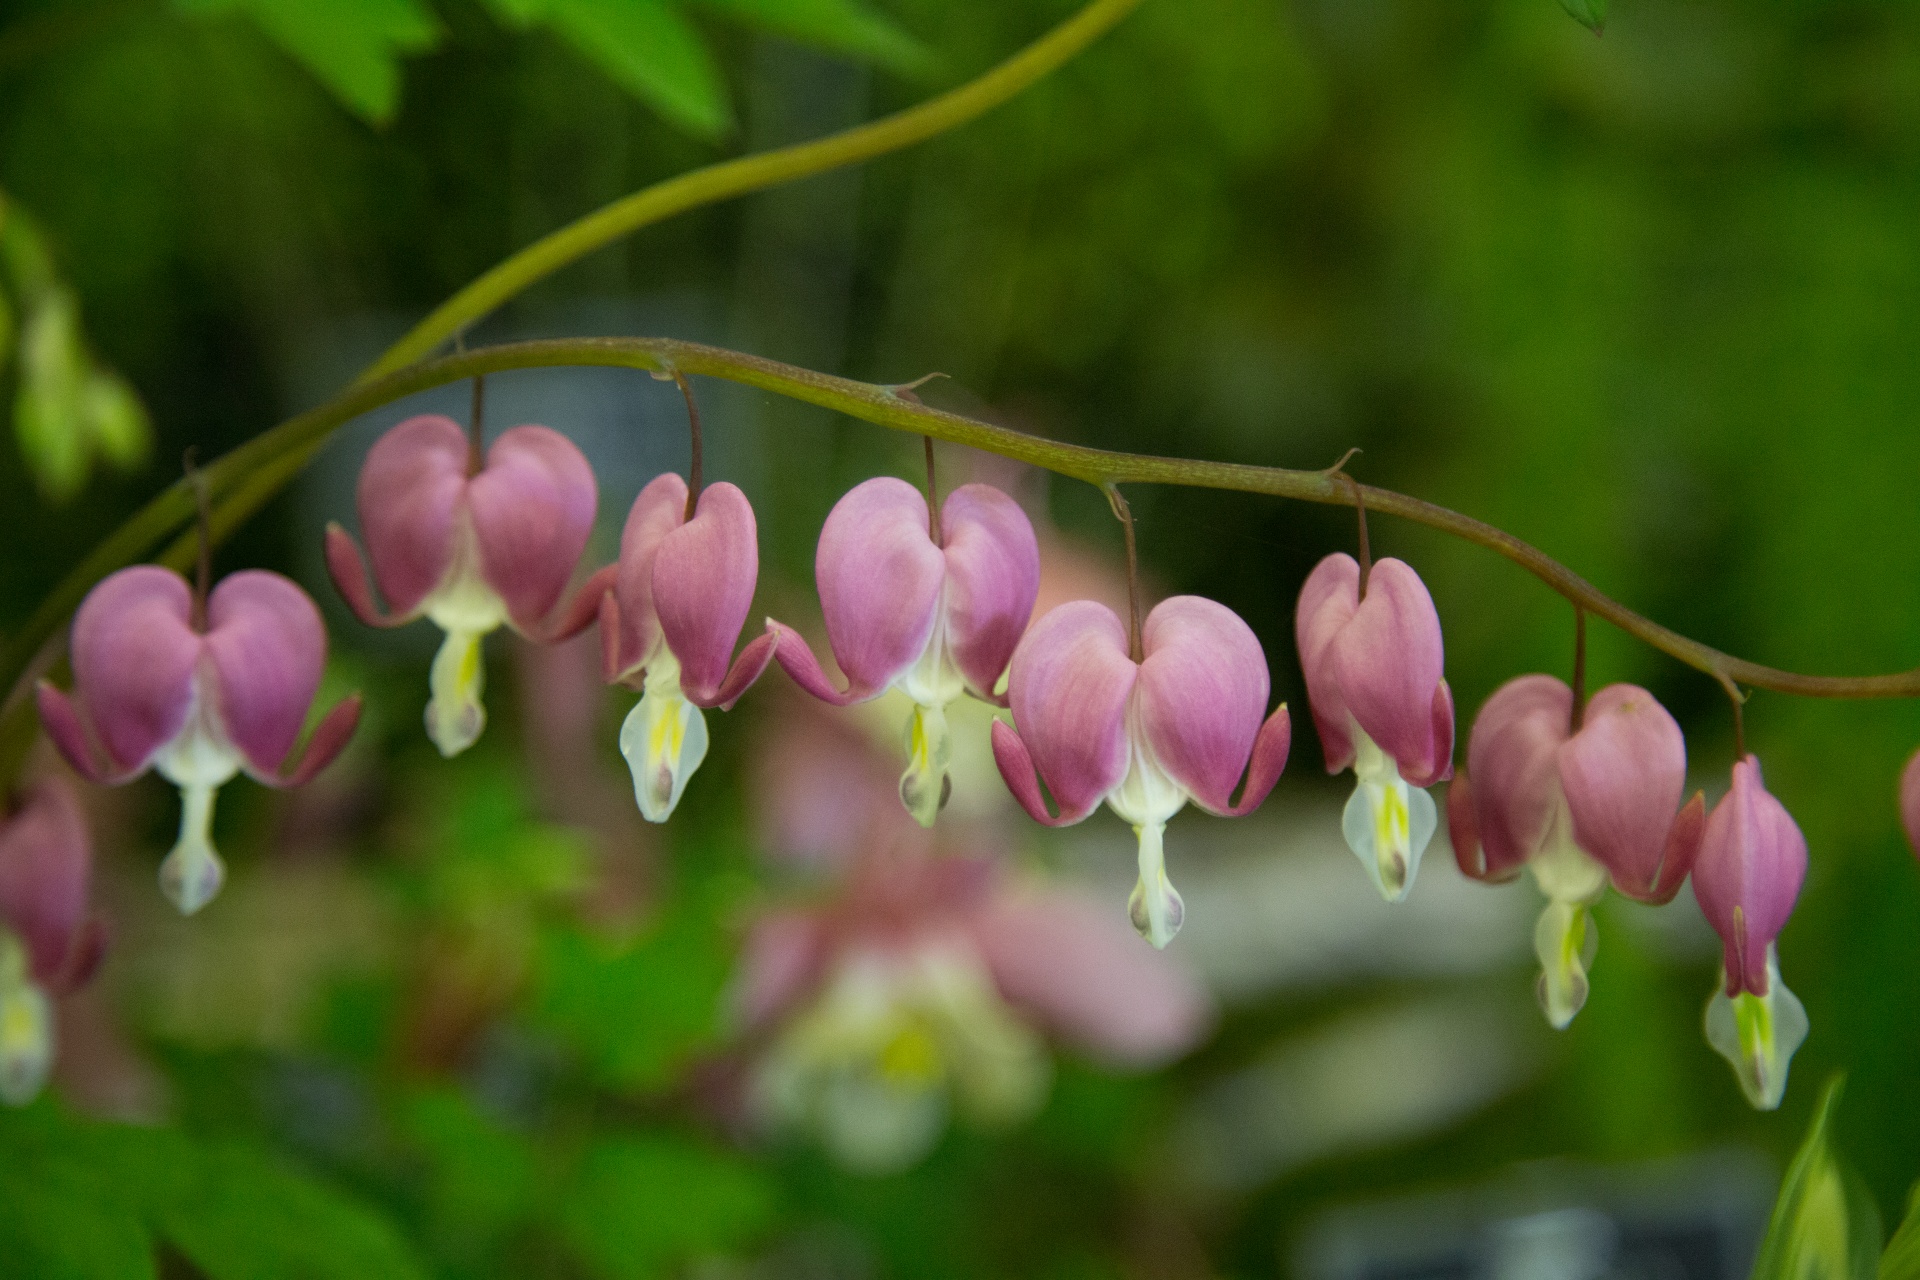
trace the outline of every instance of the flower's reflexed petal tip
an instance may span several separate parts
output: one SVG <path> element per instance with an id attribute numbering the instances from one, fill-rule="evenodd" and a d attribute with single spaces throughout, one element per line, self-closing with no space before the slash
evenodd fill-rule
<path id="1" fill-rule="evenodd" d="M 132 776 L 130 771 L 120 771 L 98 759 L 78 712 L 69 698 L 49 681 L 43 679 L 36 684 L 36 701 L 43 727 L 63 758 L 83 777 L 94 783 L 113 784 Z"/>
<path id="2" fill-rule="evenodd" d="M 1616 879 L 1614 883 L 1625 894 L 1649 905 L 1663 905 L 1674 898 L 1691 873 L 1702 846 L 1706 817 L 1704 792 L 1697 792 L 1675 817 L 1668 833 L 1665 850 L 1655 878 L 1649 886 L 1623 885 Z"/>
<path id="3" fill-rule="evenodd" d="M 1348 729 L 1350 715 L 1330 658 L 1334 639 L 1348 623 L 1358 605 L 1359 568 L 1356 560 L 1342 552 L 1326 556 L 1314 569 L 1303 586 L 1296 612 L 1296 640 L 1309 697 L 1310 710 L 1322 744 L 1328 773 L 1340 773 L 1353 762 L 1355 750 Z"/>
<path id="4" fill-rule="evenodd" d="M 413 615 L 446 574 L 453 561 L 456 523 L 467 488 L 468 445 L 465 431 L 448 417 L 424 414 L 402 422 L 383 435 L 368 452 L 357 484 L 357 508 L 375 579 L 393 614 L 401 619 Z M 352 605 L 355 601 L 335 571 L 337 582 Z M 330 539 L 329 564 L 334 567 Z"/>
<path id="5" fill-rule="evenodd" d="M 775 658 L 781 639 L 779 633 L 768 631 L 754 638 L 740 653 L 710 701 L 697 704 L 729 711 L 742 695 L 758 680 Z"/>
<path id="6" fill-rule="evenodd" d="M 1750 755 L 1733 766 L 1731 788 L 1707 817 L 1691 881 L 1702 911 L 1723 942 L 1730 997 L 1744 991 L 1758 995 L 1766 994 L 1768 950 L 1790 915 L 1805 876 L 1808 850 L 1803 836 L 1783 805 L 1765 789 L 1757 759 Z"/>
<path id="7" fill-rule="evenodd" d="M 411 618 L 387 614 L 377 603 L 360 546 L 338 522 L 328 522 L 325 534 L 324 549 L 329 575 L 340 595 L 358 620 L 369 626 L 386 628 L 399 625 Z"/>
<path id="8" fill-rule="evenodd" d="M 1142 630 L 1144 655 L 1134 696 L 1138 720 L 1135 732 L 1143 733 L 1157 763 L 1208 810 L 1218 813 L 1232 809 L 1231 795 L 1245 771 L 1266 712 L 1269 680 L 1264 654 L 1251 629 L 1228 607 L 1197 596 L 1176 596 L 1161 602 L 1149 614 Z"/>
<path id="9" fill-rule="evenodd" d="M 46 778 L 29 787 L 17 811 L 0 823 L 0 930 L 10 929 L 24 942 L 33 980 L 45 986 L 67 969 L 84 924 L 91 871 L 92 849 L 87 825 L 69 786 L 58 778 Z"/>
<path id="10" fill-rule="evenodd" d="M 1443 777 L 1450 765 L 1451 715 L 1439 700 L 1445 655 L 1438 616 L 1426 587 L 1415 572 L 1402 561 L 1388 557 L 1373 565 L 1365 597 L 1328 644 L 1330 667 L 1349 713 L 1361 728 L 1415 786 Z M 1448 727 L 1445 743 L 1439 741 L 1443 713 Z"/>
<path id="11" fill-rule="evenodd" d="M 1416 785 L 1425 787 L 1451 778 L 1453 774 L 1453 752 L 1455 741 L 1455 708 L 1449 683 L 1443 678 L 1434 691 L 1432 706 L 1433 767 L 1422 777 L 1414 780 Z"/>
<path id="12" fill-rule="evenodd" d="M 1683 734 L 1671 715 L 1643 688 L 1616 683 L 1598 691 L 1587 705 L 1581 730 L 1572 736 L 1560 753 L 1558 774 L 1572 820 L 1574 838 L 1580 847 L 1608 868 L 1616 883 L 1632 896 L 1646 898 L 1664 875 L 1669 842 L 1685 786 L 1686 754 Z"/>
<path id="13" fill-rule="evenodd" d="M 182 811 L 179 840 L 160 865 L 158 878 L 163 894 L 184 915 L 192 915 L 208 904 L 218 893 L 225 880 L 225 866 L 210 842 L 215 792 L 215 787 L 195 785 L 181 788 Z"/>
<path id="14" fill-rule="evenodd" d="M 1283 702 L 1265 722 L 1256 737 L 1241 799 L 1233 805 L 1215 811 L 1223 816 L 1237 817 L 1249 814 L 1265 800 L 1279 780 L 1290 754 L 1291 738 L 1291 721 L 1288 707 Z"/>
<path id="15" fill-rule="evenodd" d="M 533 634 L 562 597 L 591 536 L 597 502 L 597 487 L 589 461 L 566 436 L 543 426 L 522 425 L 504 432 L 489 449 L 486 468 L 469 482 L 467 493 L 483 578 L 505 603 L 510 619 L 521 629 Z"/>
<path id="16" fill-rule="evenodd" d="M 1537 999 L 1551 1027 L 1563 1031 L 1583 1006 L 1589 994 L 1589 973 L 1597 948 L 1597 929 L 1587 905 L 1581 903 L 1549 901 L 1539 917 L 1534 934 L 1535 952 L 1542 966 L 1536 987 Z"/>
<path id="17" fill-rule="evenodd" d="M 603 610 L 601 621 L 609 682 L 632 679 L 649 658 L 661 639 L 653 598 L 653 568 L 661 542 L 684 522 L 688 485 L 678 474 L 669 472 L 657 476 L 644 487 L 632 505 L 623 528 L 620 553 L 616 567 L 611 616 Z"/>
<path id="18" fill-rule="evenodd" d="M 904 734 L 908 763 L 899 780 L 899 796 L 908 813 L 923 827 L 931 828 L 949 797 L 951 784 L 948 772 L 952 758 L 952 736 L 943 708 L 916 705 L 909 715 Z"/>
<path id="19" fill-rule="evenodd" d="M 481 699 L 485 684 L 480 633 L 450 630 L 437 651 L 430 670 L 430 697 L 424 716 L 427 734 L 445 758 L 452 758 L 473 745 L 484 730 L 487 715 Z"/>
<path id="20" fill-rule="evenodd" d="M 990 735 L 996 765 L 1010 792 L 1026 812 L 1036 821 L 1049 826 L 1062 826 L 1081 820 L 1091 811 L 1092 805 L 1074 815 L 1063 810 L 1059 818 L 1050 814 L 1041 792 L 1033 761 L 1020 735 L 1008 724 L 996 719 L 992 724 Z"/>
<path id="21" fill-rule="evenodd" d="M 612 594 L 619 568 L 617 563 L 604 566 L 589 575 L 572 597 L 557 608 L 532 638 L 543 644 L 557 644 L 573 638 L 600 619 L 605 599 Z"/>
<path id="22" fill-rule="evenodd" d="M 1136 931 L 1156 949 L 1164 949 L 1178 933 L 1184 923 L 1184 903 L 1166 875 L 1164 861 L 1164 826 L 1159 823 L 1146 823 L 1136 828 L 1139 844 L 1139 874 L 1128 903 L 1129 918 Z"/>
<path id="23" fill-rule="evenodd" d="M 851 686 L 845 691 L 836 688 L 825 672 L 806 640 L 794 628 L 769 617 L 765 624 L 776 638 L 774 656 L 787 675 L 807 693 L 831 705 L 844 706 L 869 699 L 877 695 L 882 689 L 865 686 Z"/>
<path id="24" fill-rule="evenodd" d="M 297 787 L 305 785 L 332 763 L 350 742 L 357 728 L 363 708 L 363 697 L 356 692 L 335 705 L 314 729 L 297 761 L 290 760 L 288 769 L 278 775 L 260 779 L 278 787 Z"/>
<path id="25" fill-rule="evenodd" d="M 708 749 L 708 736 L 703 712 L 679 694 L 678 673 L 667 663 L 658 663 L 650 672 L 641 700 L 625 717 L 619 739 L 620 752 L 630 767 L 638 808 L 649 822 L 665 823 L 676 807 L 690 778 L 704 760 Z"/>
<path id="26" fill-rule="evenodd" d="M 1387 903 L 1399 903 L 1408 896 L 1417 875 L 1420 860 L 1438 825 L 1437 807 L 1428 793 L 1395 776 L 1375 777 L 1361 777 L 1343 812 L 1342 830 L 1347 842 Z"/>
<path id="27" fill-rule="evenodd" d="M 1916 751 L 1908 761 L 1903 772 L 1900 787 L 1900 808 L 1903 824 L 1909 843 L 1916 855 L 1920 857 L 1920 751 Z"/>
<path id="28" fill-rule="evenodd" d="M 111 944 L 111 931 L 104 919 L 97 916 L 86 919 L 74 933 L 72 945 L 60 968 L 46 979 L 45 986 L 56 997 L 66 995 L 83 988 L 92 981 Z"/>
<path id="29" fill-rule="evenodd" d="M 1214 1022 L 1215 1010 L 1204 986 L 1164 956 L 1140 946 L 1133 930 L 1108 907 L 1081 894 L 1057 890 L 1000 898 L 974 925 L 975 938 L 1000 993 L 1051 1031 L 1111 1064 L 1137 1068 L 1158 1067 L 1200 1043 Z"/>
<path id="30" fill-rule="evenodd" d="M 319 611 L 303 590 L 282 575 L 260 570 L 245 570 L 225 578 L 210 594 L 205 648 L 217 678 L 217 710 L 225 737 L 244 754 L 253 777 L 272 781 L 294 746 L 316 692 L 325 666 L 326 635 Z"/>
<path id="31" fill-rule="evenodd" d="M 952 658 L 974 695 L 991 700 L 993 690 L 1030 620 L 1039 589 L 1040 565 L 1037 539 L 1027 515 L 1009 495 L 986 484 L 966 484 L 954 490 L 943 503 L 941 520 L 947 585 L 945 607 Z"/>
<path id="32" fill-rule="evenodd" d="M 1009 699 L 1023 750 L 1061 810 L 1061 821 L 1077 821 L 1100 803 L 1127 775 L 1130 753 L 1126 729 L 1127 704 L 1139 670 L 1128 655 L 1126 630 L 1112 610 L 1094 601 L 1076 601 L 1056 607 L 1030 628 L 1017 648 L 1010 667 Z M 1022 793 L 1003 765 L 1002 771 L 1018 797 Z"/>
<path id="33" fill-rule="evenodd" d="M 1469 771 L 1459 771 L 1449 785 L 1445 802 L 1445 814 L 1450 842 L 1460 871 L 1468 878 L 1485 882 L 1492 882 L 1479 833 Z"/>
<path id="34" fill-rule="evenodd" d="M 717 483 L 702 489 L 695 518 L 662 538 L 653 565 L 653 600 L 665 641 L 680 665 L 682 688 L 696 705 L 712 705 L 728 674 L 733 649 L 750 610 L 757 581 L 758 562 L 756 522 L 748 498 L 733 484 Z"/>
<path id="35" fill-rule="evenodd" d="M 194 671 L 201 653 L 201 639 L 189 625 L 193 596 L 183 578 L 158 566 L 137 566 L 114 573 L 93 588 L 76 613 L 71 636 L 71 656 L 77 694 L 91 728 L 115 773 L 128 774 L 140 771 L 185 726 L 193 700 Z"/>
<path id="36" fill-rule="evenodd" d="M 912 486 L 894 477 L 879 477 L 863 482 L 840 499 L 824 522 L 816 555 L 816 578 L 824 619 L 834 655 L 852 688 L 881 690 L 921 655 L 935 627 L 947 561 L 930 539 L 925 498 Z"/>
<path id="37" fill-rule="evenodd" d="M 1538 673 L 1506 681 L 1488 699 L 1476 717 L 1469 736 L 1467 768 L 1473 780 L 1474 825 L 1480 844 L 1481 880 L 1505 880 L 1516 874 L 1540 848 L 1558 804 L 1555 756 L 1567 738 L 1573 693 L 1562 680 Z"/>
<path id="38" fill-rule="evenodd" d="M 1803 1005 L 1780 978 L 1775 948 L 1768 946 L 1765 953 L 1766 991 L 1762 996 L 1749 991 L 1729 996 L 1727 982 L 1718 985 L 1705 1010 L 1705 1031 L 1709 1044 L 1729 1061 L 1750 1104 L 1760 1110 L 1776 1110 L 1784 1096 L 1792 1057 L 1805 1039 L 1811 1027 Z"/>

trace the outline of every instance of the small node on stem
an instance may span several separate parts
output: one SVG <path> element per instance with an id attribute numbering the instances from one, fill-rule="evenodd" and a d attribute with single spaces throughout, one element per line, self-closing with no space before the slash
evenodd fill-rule
<path id="1" fill-rule="evenodd" d="M 929 537 L 936 547 L 944 547 L 944 540 L 940 518 L 940 509 L 937 485 L 934 442 L 932 436 L 923 436 L 927 480 L 926 491 L 929 518 Z"/>
<path id="2" fill-rule="evenodd" d="M 688 412 L 690 439 L 690 460 L 687 498 L 684 517 L 688 522 L 694 518 L 702 486 L 702 471 L 703 455 L 701 421 L 697 403 L 687 378 L 677 368 L 670 370 L 670 376 L 683 395 Z"/>
<path id="3" fill-rule="evenodd" d="M 1130 507 L 1115 485 L 1110 482 L 1102 486 L 1111 508 L 1123 527 L 1127 560 L 1130 656 L 1136 664 L 1144 659 L 1141 624 L 1136 536 Z"/>
<path id="4" fill-rule="evenodd" d="M 1569 732 L 1576 733 L 1582 728 L 1587 700 L 1586 686 L 1587 624 L 1586 612 L 1582 606 L 1575 604 L 1575 651 L 1571 684 L 1573 696 L 1571 710 Z"/>
<path id="5" fill-rule="evenodd" d="M 468 450 L 467 473 L 470 477 L 478 475 L 485 466 L 484 433 L 485 374 L 475 374 L 472 380 L 472 393 L 468 434 Z"/>
<path id="6" fill-rule="evenodd" d="M 915 404 L 922 403 L 916 393 L 918 389 L 934 379 L 944 379 L 950 377 L 942 372 L 932 372 L 913 381 L 900 384 L 894 384 L 887 388 L 890 393 L 897 398 L 907 400 Z"/>
<path id="7" fill-rule="evenodd" d="M 1350 448 L 1333 464 L 1324 470 L 1322 474 L 1330 478 L 1343 476 L 1345 465 L 1356 455 L 1363 451 L 1361 447 L 1355 446 Z"/>
<path id="8" fill-rule="evenodd" d="M 194 630 L 205 632 L 207 621 L 207 601 L 210 590 L 212 539 L 210 501 L 204 474 L 197 466 L 197 447 L 189 446 L 183 454 L 182 465 L 184 474 L 193 495 L 196 515 L 196 566 L 191 617 Z"/>

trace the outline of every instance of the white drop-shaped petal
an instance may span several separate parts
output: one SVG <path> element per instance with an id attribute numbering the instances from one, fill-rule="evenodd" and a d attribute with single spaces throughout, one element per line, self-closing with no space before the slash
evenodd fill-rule
<path id="1" fill-rule="evenodd" d="M 1586 904 L 1549 900 L 1537 922 L 1534 937 L 1535 950 L 1542 966 L 1535 991 L 1544 1015 L 1555 1030 L 1564 1030 L 1583 1006 L 1589 994 L 1588 973 L 1597 949 L 1597 927 Z"/>
<path id="2" fill-rule="evenodd" d="M 1767 959 L 1768 992 L 1764 997 L 1745 992 L 1731 998 L 1726 995 L 1724 977 L 1706 1007 L 1705 1030 L 1709 1044 L 1730 1062 L 1746 1097 L 1757 1110 L 1775 1110 L 1780 1104 L 1786 1087 L 1791 1059 L 1811 1028 L 1804 1007 L 1780 978 L 1776 947 L 1769 945 Z"/>
<path id="3" fill-rule="evenodd" d="M 648 822 L 665 823 L 678 804 L 689 779 L 702 763 L 708 751 L 708 735 L 702 711 L 685 698 L 680 685 L 680 665 L 663 646 L 648 665 L 642 696 L 623 723 L 618 745 L 631 771 L 638 807 Z"/>
<path id="4" fill-rule="evenodd" d="M 909 812 L 922 827 L 933 827 L 950 790 L 949 771 L 952 759 L 952 737 L 943 706 L 916 704 L 908 718 L 904 734 L 908 761 L 899 783 L 900 799 Z"/>
<path id="5" fill-rule="evenodd" d="M 242 760 L 205 712 L 208 701 L 198 689 L 185 728 L 155 756 L 155 769 L 179 788 L 182 806 L 178 840 L 159 867 L 159 882 L 165 896 L 183 914 L 191 915 L 210 903 L 224 883 L 225 867 L 210 840 L 216 791 L 239 772 Z"/>
<path id="6" fill-rule="evenodd" d="M 0 1103 L 17 1107 L 32 1101 L 42 1089 L 52 1066 L 54 1047 L 52 1006 L 46 996 L 29 977 L 26 949 L 14 935 L 0 926 Z"/>
<path id="7" fill-rule="evenodd" d="M 487 719 L 482 697 L 484 686 L 484 668 L 481 651 L 483 633 L 469 630 L 448 630 L 430 668 L 430 698 L 424 716 L 427 734 L 445 758 L 452 758 L 472 746 L 484 729 Z"/>
<path id="8" fill-rule="evenodd" d="M 1358 784 L 1343 813 L 1343 836 L 1387 902 L 1404 901 L 1414 882 L 1421 858 L 1437 828 L 1438 818 L 1434 802 L 1424 789 L 1410 786 L 1399 773 L 1396 761 L 1386 755 L 1356 724 L 1351 726 L 1356 752 L 1354 770 Z"/>

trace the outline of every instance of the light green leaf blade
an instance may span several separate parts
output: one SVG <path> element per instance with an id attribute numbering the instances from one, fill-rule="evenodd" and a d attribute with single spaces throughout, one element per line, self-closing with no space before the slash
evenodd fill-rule
<path id="1" fill-rule="evenodd" d="M 1570 16 L 1597 35 L 1603 34 L 1608 15 L 1608 0 L 1561 0 L 1562 6 Z"/>
<path id="2" fill-rule="evenodd" d="M 703 138 L 715 139 L 732 130 L 733 116 L 718 69 L 698 32 L 681 13 L 661 0 L 545 0 L 539 9 L 550 26 L 622 87 L 644 101 L 671 122 Z"/>
<path id="3" fill-rule="evenodd" d="M 401 56 L 432 48 L 439 36 L 439 26 L 421 0 L 174 0 L 182 12 L 204 14 L 244 12 L 284 51 L 307 68 L 345 107 L 370 123 L 381 124 L 393 118 L 399 103 Z"/>
<path id="4" fill-rule="evenodd" d="M 649 1138 L 602 1140 L 587 1150 L 563 1203 L 561 1225 L 566 1239 L 593 1273 L 607 1280 L 645 1280 L 678 1261 L 720 1255 L 744 1245 L 771 1222 L 776 1204 L 771 1184 L 761 1172 L 737 1156 L 682 1141 Z"/>
<path id="5" fill-rule="evenodd" d="M 830 51 L 867 60 L 905 75 L 922 75 L 929 71 L 934 61 L 927 47 L 894 23 L 892 19 L 858 0 L 698 0 L 705 8 Z"/>
<path id="6" fill-rule="evenodd" d="M 1906 1216 L 1889 1243 L 1880 1263 L 1878 1280 L 1920 1280 L 1920 1183 L 1916 1183 L 1909 1194 Z"/>
<path id="7" fill-rule="evenodd" d="M 1843 1165 L 1831 1144 L 1831 1128 L 1845 1080 L 1838 1075 L 1828 1082 L 1807 1136 L 1786 1175 L 1752 1274 L 1752 1280 L 1876 1280 L 1882 1238 L 1878 1211 L 1870 1193 L 1852 1171 Z"/>
<path id="8" fill-rule="evenodd" d="M 81 411 L 84 427 L 93 443 L 108 461 L 123 471 L 134 469 L 144 463 L 151 449 L 152 429 L 146 410 L 131 385 L 117 373 L 96 366 L 87 373 L 81 393 Z"/>
<path id="9" fill-rule="evenodd" d="M 71 499 L 84 484 L 91 452 L 83 411 L 83 396 L 88 363 L 81 340 L 76 299 L 64 286 L 44 289 L 26 317 L 21 332 L 18 387 L 14 409 L 14 425 L 20 449 L 45 498 L 56 503 Z"/>

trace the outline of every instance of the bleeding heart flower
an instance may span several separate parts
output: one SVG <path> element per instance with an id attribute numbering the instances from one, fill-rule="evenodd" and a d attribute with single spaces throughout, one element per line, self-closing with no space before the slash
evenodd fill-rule
<path id="1" fill-rule="evenodd" d="M 1536 929 L 1535 944 L 1542 966 L 1538 996 L 1552 1026 L 1564 1028 L 1584 1003 L 1597 935 L 1588 909 L 1603 893 L 1609 877 L 1622 892 L 1645 902 L 1668 902 L 1684 881 L 1698 852 L 1704 819 L 1704 797 L 1698 794 L 1676 814 L 1685 782 L 1685 743 L 1677 722 L 1644 690 L 1624 683 L 1605 687 L 1587 703 L 1579 730 L 1571 731 L 1573 692 L 1564 682 L 1547 675 L 1528 675 L 1506 682 L 1483 706 L 1471 730 L 1467 770 L 1454 777 L 1446 803 L 1452 843 L 1462 871 L 1473 879 L 1508 880 L 1528 867 L 1549 902 Z"/>
<path id="2" fill-rule="evenodd" d="M 1352 767 L 1358 783 L 1343 816 L 1343 834 L 1386 900 L 1401 902 L 1413 884 L 1421 857 L 1437 826 L 1436 807 L 1423 789 L 1450 776 L 1455 722 L 1451 694 L 1443 677 L 1444 653 L 1439 621 L 1430 596 L 1417 574 L 1398 559 L 1382 559 L 1371 566 L 1364 600 L 1360 595 L 1360 567 L 1352 557 L 1339 552 L 1323 559 L 1304 583 L 1296 613 L 1296 636 L 1312 712 L 1330 774 Z"/>
<path id="3" fill-rule="evenodd" d="M 643 690 L 641 699 L 624 721 L 619 746 L 631 769 L 638 808 L 649 821 L 665 822 L 707 752 L 708 738 L 702 707 L 728 709 L 762 673 L 774 655 L 777 639 L 772 633 L 755 638 L 734 662 L 733 649 L 751 604 L 758 576 L 756 521 L 746 496 L 732 483 L 704 486 L 693 517 L 687 518 L 688 483 L 671 472 L 650 481 L 634 502 L 625 526 L 613 589 L 602 597 L 600 618 L 607 680 Z"/>
<path id="4" fill-rule="evenodd" d="M 1791 1057 L 1810 1028 L 1803 1006 L 1780 979 L 1775 940 L 1789 917 L 1804 879 L 1809 855 L 1805 839 L 1785 807 L 1765 789 L 1758 760 L 1750 754 L 1733 765 L 1731 788 L 1707 817 L 1702 845 L 1693 873 L 1693 890 L 1704 915 L 1724 942 L 1723 985 L 1708 1004 L 1705 1027 L 1710 1044 L 1731 1062 L 1749 1100 L 1756 1108 L 1774 1110 L 1783 1096 Z"/>
<path id="5" fill-rule="evenodd" d="M 336 587 L 361 621 L 373 626 L 396 627 L 424 615 L 447 634 L 431 668 L 426 730 L 443 755 L 450 757 L 472 745 L 485 726 L 480 640 L 503 623 L 538 641 L 564 640 L 593 622 L 613 568 L 604 569 L 564 608 L 560 600 L 590 537 L 597 501 L 595 478 L 586 459 L 566 437 L 543 426 L 517 426 L 499 435 L 480 466 L 461 427 L 445 416 L 423 414 L 392 427 L 369 451 L 359 478 L 356 502 L 374 576 L 391 612 L 381 612 L 354 539 L 335 523 L 327 526 L 326 557 Z"/>
<path id="6" fill-rule="evenodd" d="M 1191 799 L 1215 815 L 1236 816 L 1249 812 L 1265 798 L 1283 770 L 1290 743 L 1290 721 L 1284 704 L 1263 722 L 1270 685 L 1264 654 L 1250 628 L 1227 607 L 1199 597 L 1181 596 L 1164 600 L 1150 612 L 1142 631 L 1142 659 L 1129 656 L 1127 629 L 1108 607 L 1088 600 L 1061 605 L 1033 625 L 1012 656 L 1009 692 L 1016 728 L 997 721 L 992 730 L 996 761 L 1009 788 L 1031 816 L 1048 826 L 1080 822 L 1103 801 L 1134 828 L 1139 840 L 1139 876 L 1128 910 L 1136 929 L 1156 947 L 1165 947 L 1181 926 L 1185 909 L 1164 872 L 1163 826 Z M 1060 810 L 1050 816 L 1036 780 L 1036 768 Z M 1230 796 L 1244 772 L 1248 780 L 1237 805 Z"/>
<path id="7" fill-rule="evenodd" d="M 209 839 L 216 790 L 241 770 L 271 787 L 299 786 L 327 765 L 346 743 L 358 722 L 359 696 L 344 700 L 316 727 L 302 755 L 294 747 L 321 680 L 327 639 L 318 609 L 300 587 L 278 574 L 254 569 L 235 573 L 215 586 L 200 618 L 192 591 L 179 575 L 158 566 L 138 566 L 115 573 L 93 588 L 76 613 L 71 636 L 74 699 L 42 681 L 38 707 L 50 736 L 75 769 L 96 782 L 118 785 L 153 767 L 182 790 L 183 809 L 179 841 L 160 866 L 162 890 L 183 913 L 196 912 L 218 892 L 225 870 Z"/>
<path id="8" fill-rule="evenodd" d="M 1904 827 L 1911 847 L 1920 857 L 1920 751 L 1916 751 L 1909 760 L 1903 772 L 1900 787 L 1900 809 Z"/>
<path id="9" fill-rule="evenodd" d="M 1038 546 L 1032 526 L 1013 498 L 990 486 L 970 483 L 954 490 L 943 503 L 937 530 L 930 528 L 927 501 L 917 489 L 898 478 L 880 477 L 859 484 L 838 502 L 823 526 L 816 558 L 816 575 L 828 638 L 849 687 L 837 690 L 799 633 L 771 619 L 768 624 L 780 637 L 777 655 L 784 670 L 809 693 L 837 706 L 866 701 L 894 686 L 915 702 L 905 733 L 909 764 L 900 781 L 901 801 L 922 825 L 931 826 L 945 800 L 952 746 L 944 709 L 964 692 L 1002 706 L 995 689 L 1030 618 L 1039 585 Z"/>
<path id="10" fill-rule="evenodd" d="M 52 1000 L 85 984 L 105 951 L 105 934 L 100 922 L 87 916 L 92 849 L 84 820 L 68 786 L 51 777 L 30 787 L 16 809 L 0 817 L 0 1102 L 21 1106 L 38 1094 L 52 1065 L 54 1048 Z"/>

